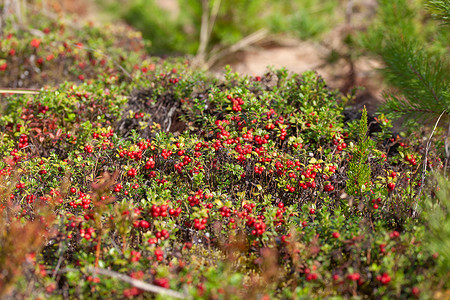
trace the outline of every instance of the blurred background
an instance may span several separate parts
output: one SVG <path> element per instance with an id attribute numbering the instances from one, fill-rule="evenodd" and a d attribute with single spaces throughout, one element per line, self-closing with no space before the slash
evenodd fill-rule
<path id="1" fill-rule="evenodd" d="M 365 87 L 357 92 L 356 104 L 359 109 L 365 104 L 372 113 L 382 100 L 382 91 L 388 87 L 378 70 L 384 66 L 383 50 L 387 37 L 400 38 L 406 32 L 436 55 L 448 55 L 450 35 L 447 30 L 441 30 L 440 24 L 433 19 L 430 12 L 424 9 L 427 1 L 423 0 L 243 0 L 33 0 L 3 0 L 3 19 L 7 12 L 6 7 L 15 14 L 18 20 L 34 7 L 38 7 L 49 16 L 58 16 L 76 22 L 92 22 L 97 25 L 112 23 L 124 23 L 141 32 L 146 44 L 146 51 L 151 55 L 166 58 L 175 56 L 188 58 L 192 65 L 220 76 L 226 64 L 239 73 L 257 76 L 265 73 L 268 65 L 276 68 L 285 67 L 290 71 L 300 73 L 307 70 L 315 70 L 324 77 L 329 86 L 347 93 L 356 87 Z"/>

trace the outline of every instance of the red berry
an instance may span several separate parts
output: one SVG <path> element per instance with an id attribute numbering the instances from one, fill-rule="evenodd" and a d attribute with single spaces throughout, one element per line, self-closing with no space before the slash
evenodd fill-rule
<path id="1" fill-rule="evenodd" d="M 387 186 L 389 190 L 389 191 L 393 191 L 395 188 L 395 183 L 391 182 L 390 183 L 389 182 Z"/>
<path id="2" fill-rule="evenodd" d="M 347 278 L 353 281 L 358 281 L 360 278 L 360 274 L 358 273 L 351 273 L 353 274 L 349 274 L 348 273 Z"/>

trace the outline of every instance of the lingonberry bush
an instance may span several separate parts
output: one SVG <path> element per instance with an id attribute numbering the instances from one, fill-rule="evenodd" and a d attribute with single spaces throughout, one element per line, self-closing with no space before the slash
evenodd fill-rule
<path id="1" fill-rule="evenodd" d="M 285 70 L 270 70 L 262 77 L 242 77 L 227 70 L 224 79 L 219 80 L 190 69 L 188 63 L 151 60 L 138 49 L 130 54 L 127 42 L 109 52 L 115 31 L 87 26 L 66 37 L 55 33 L 38 40 L 27 32 L 8 30 L 17 50 L 11 58 L 9 46 L 1 49 L 6 66 L 0 79 L 6 85 L 15 86 L 15 74 L 32 66 L 29 57 L 46 57 L 53 53 L 58 61 L 46 60 L 46 70 L 69 70 L 76 62 L 89 64 L 96 49 L 105 49 L 104 55 L 112 58 L 108 69 L 91 63 L 87 77 L 80 80 L 78 72 L 59 73 L 54 79 L 58 86 L 44 89 L 37 95 L 12 95 L 2 98 L 4 105 L 1 116 L 0 209 L 0 296 L 10 298 L 126 298 L 130 297 L 240 299 L 353 297 L 368 298 L 437 298 L 448 289 L 448 253 L 426 235 L 429 227 L 435 236 L 442 236 L 434 221 L 430 227 L 427 221 L 432 215 L 448 221 L 445 211 L 439 213 L 440 203 L 446 203 L 428 172 L 422 172 L 422 159 L 427 154 L 427 170 L 442 170 L 441 154 L 431 146 L 428 150 L 419 136 L 402 137 L 392 133 L 390 121 L 381 115 L 369 122 L 345 119 L 344 110 L 350 98 L 328 89 L 322 78 L 313 72 L 291 75 Z M 430 213 L 420 213 L 424 195 L 438 199 Z M 23 86 L 35 86 L 43 82 L 43 74 L 37 71 Z M 68 45 L 81 43 L 90 47 L 59 47 L 62 38 Z M 366 168 L 362 164 L 370 164 L 370 169 L 362 176 L 351 174 Z M 30 62 L 11 68 L 16 61 Z"/>

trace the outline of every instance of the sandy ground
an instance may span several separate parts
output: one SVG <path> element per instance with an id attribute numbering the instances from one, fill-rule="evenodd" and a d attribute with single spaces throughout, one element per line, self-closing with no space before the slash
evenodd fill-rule
<path id="1" fill-rule="evenodd" d="M 355 108 L 360 109 L 365 105 L 370 112 L 374 112 L 378 106 L 383 100 L 382 94 L 383 86 L 382 80 L 377 71 L 381 66 L 378 61 L 365 57 L 358 58 L 353 63 L 353 73 L 349 63 L 342 59 L 333 64 L 326 63 L 326 59 L 331 49 L 315 42 L 307 41 L 302 41 L 290 38 L 291 39 L 285 39 L 269 46 L 254 46 L 238 52 L 231 55 L 213 67 L 212 72 L 220 73 L 225 65 L 230 65 L 234 71 L 242 74 L 254 76 L 264 74 L 267 70 L 267 66 L 271 66 L 275 68 L 285 68 L 291 72 L 296 73 L 301 73 L 309 70 L 313 70 L 322 75 L 331 89 L 338 89 L 345 93 L 349 92 L 351 88 L 358 87 L 364 88 L 358 91 L 355 101 Z"/>

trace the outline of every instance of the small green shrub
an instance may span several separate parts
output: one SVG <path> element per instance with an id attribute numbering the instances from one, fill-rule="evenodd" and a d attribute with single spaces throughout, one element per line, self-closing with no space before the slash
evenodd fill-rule
<path id="1" fill-rule="evenodd" d="M 364 106 L 358 129 L 358 134 L 359 140 L 352 155 L 351 162 L 349 163 L 347 175 L 348 179 L 346 189 L 347 193 L 352 196 L 360 196 L 366 191 L 370 189 L 371 173 L 371 169 L 369 159 L 371 152 L 371 148 L 374 146 L 372 141 L 368 136 L 368 127 L 367 112 Z"/>

